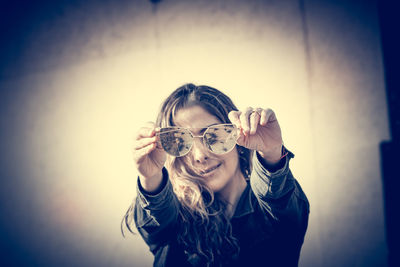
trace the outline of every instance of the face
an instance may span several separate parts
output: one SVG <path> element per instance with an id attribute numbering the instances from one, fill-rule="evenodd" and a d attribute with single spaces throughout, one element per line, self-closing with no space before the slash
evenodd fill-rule
<path id="1" fill-rule="evenodd" d="M 224 190 L 231 190 L 231 187 L 235 185 L 235 180 L 244 178 L 240 170 L 238 153 L 236 147 L 228 153 L 220 155 L 214 154 L 205 147 L 202 143 L 201 138 L 195 138 L 193 145 L 189 153 L 183 157 L 189 168 L 193 168 L 193 171 L 203 177 L 205 182 L 209 188 L 215 192 L 218 192 Z M 176 114 L 174 121 L 177 126 L 184 127 L 190 129 L 195 136 L 202 135 L 198 130 L 212 125 L 221 123 L 218 119 L 199 106 L 193 106 L 179 110 Z"/>

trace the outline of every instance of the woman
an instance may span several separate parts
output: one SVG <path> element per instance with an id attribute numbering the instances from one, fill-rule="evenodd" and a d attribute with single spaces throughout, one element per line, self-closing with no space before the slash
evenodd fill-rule
<path id="1" fill-rule="evenodd" d="M 249 108 L 239 112 L 228 96 L 212 87 L 186 84 L 173 92 L 164 102 L 155 124 L 151 123 L 141 128 L 137 135 L 133 148 L 134 160 L 139 173 L 136 202 L 131 205 L 123 220 L 130 231 L 133 218 L 139 232 L 155 257 L 154 266 L 297 266 L 301 248 L 308 224 L 309 204 L 305 195 L 289 169 L 289 160 L 295 156 L 284 148 L 279 124 L 273 111 L 269 109 Z"/>

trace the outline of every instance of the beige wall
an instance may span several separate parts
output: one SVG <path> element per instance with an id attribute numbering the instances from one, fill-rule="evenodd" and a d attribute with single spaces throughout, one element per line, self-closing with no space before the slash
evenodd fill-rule
<path id="1" fill-rule="evenodd" d="M 276 111 L 282 127 L 285 143 L 295 154 L 291 167 L 311 202 L 309 227 L 300 260 L 300 266 L 350 266 L 387 265 L 378 143 L 389 137 L 378 24 L 375 4 L 355 1 L 184 1 L 164 0 L 155 7 L 148 1 L 108 1 L 103 4 L 67 5 L 58 15 L 43 21 L 26 37 L 26 45 L 21 53 L 18 68 L 4 70 L 1 82 L 3 115 L 0 121 L 9 139 L 2 142 L 5 179 L 2 189 L 6 200 L 2 205 L 8 219 L 3 218 L 3 227 L 13 232 L 10 238 L 32 255 L 32 259 L 42 263 L 95 264 L 99 266 L 150 266 L 153 258 L 139 235 L 121 238 L 119 226 L 122 216 L 135 194 L 136 174 L 131 162 L 129 147 L 132 134 L 143 123 L 154 118 L 162 99 L 177 87 L 186 82 L 211 85 L 224 91 L 242 108 L 249 106 L 271 107 Z"/>

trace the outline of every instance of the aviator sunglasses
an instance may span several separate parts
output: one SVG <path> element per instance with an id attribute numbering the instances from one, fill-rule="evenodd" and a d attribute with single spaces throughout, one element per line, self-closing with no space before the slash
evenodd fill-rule
<path id="1" fill-rule="evenodd" d="M 208 150 L 215 154 L 224 154 L 230 152 L 235 147 L 238 136 L 237 127 L 232 124 L 216 124 L 203 129 L 199 132 L 205 132 L 201 135 L 195 136 L 189 129 L 182 127 L 176 127 L 176 126 L 161 128 L 159 133 L 156 134 L 159 136 L 159 142 L 165 151 L 172 156 L 179 157 L 185 156 L 191 149 L 195 138 L 201 138 L 203 145 L 205 145 Z"/>

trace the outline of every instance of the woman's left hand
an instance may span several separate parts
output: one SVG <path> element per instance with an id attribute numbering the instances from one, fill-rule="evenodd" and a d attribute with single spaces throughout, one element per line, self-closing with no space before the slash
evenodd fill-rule
<path id="1" fill-rule="evenodd" d="M 272 109 L 253 108 L 249 107 L 244 111 L 231 111 L 228 116 L 231 122 L 240 130 L 239 137 L 237 141 L 237 144 L 252 150 L 256 150 L 268 163 L 273 164 L 277 163 L 281 159 L 282 147 L 283 144 L 281 130 L 275 114 Z"/>

